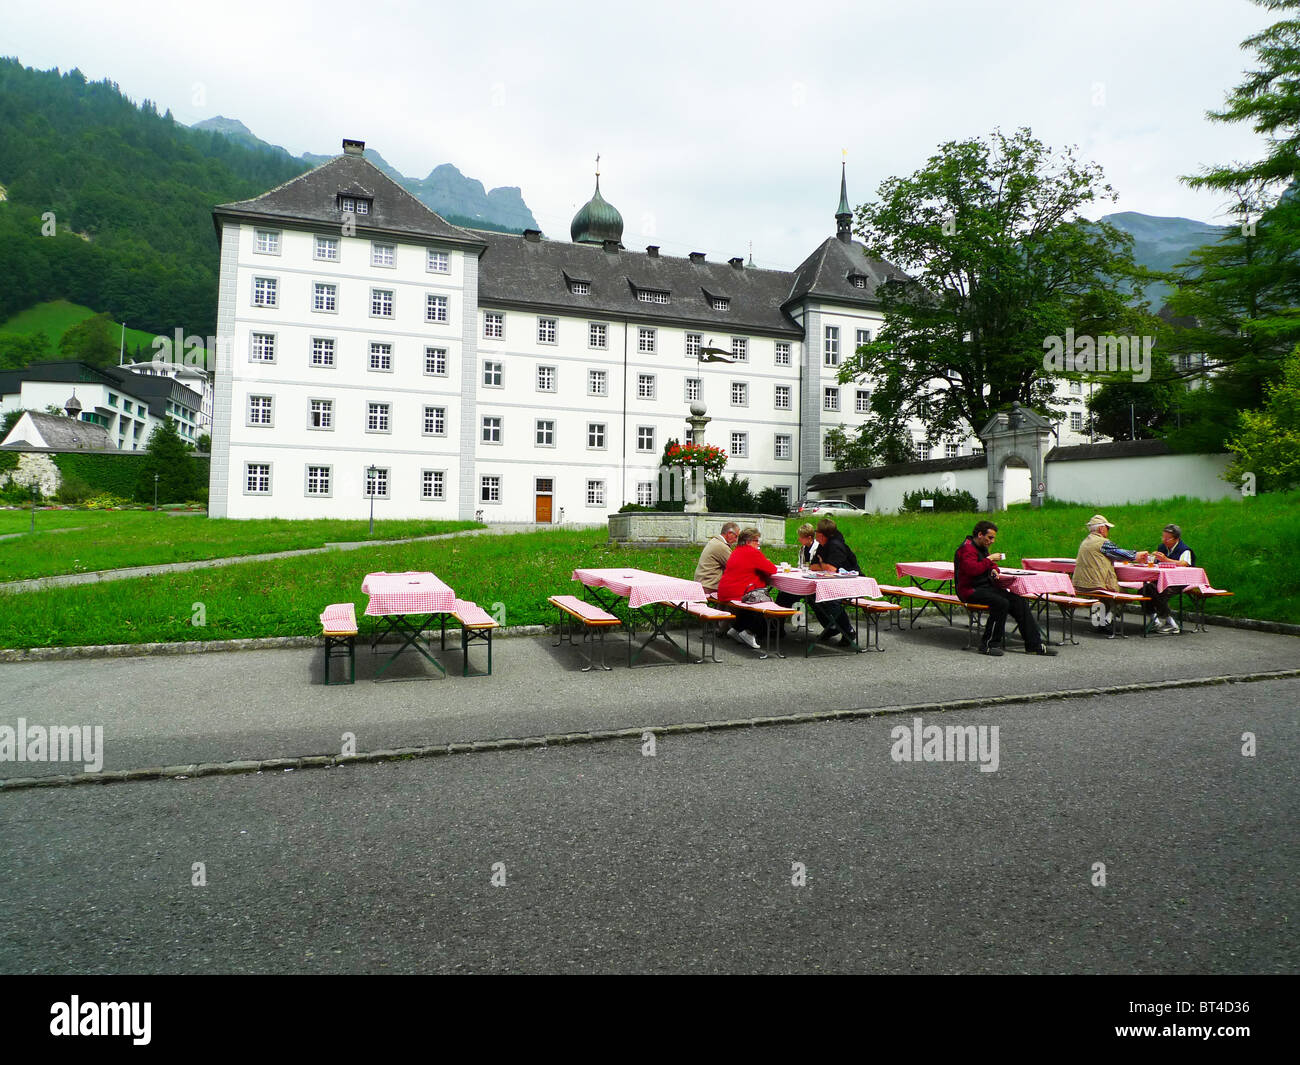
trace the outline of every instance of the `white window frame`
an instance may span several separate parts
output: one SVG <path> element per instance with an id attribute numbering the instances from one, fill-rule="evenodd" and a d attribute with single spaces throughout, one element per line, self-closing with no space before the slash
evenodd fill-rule
<path id="1" fill-rule="evenodd" d="M 389 320 L 395 318 L 395 290 L 379 288 L 370 288 L 370 317 Z"/>
<path id="2" fill-rule="evenodd" d="M 733 362 L 748 362 L 749 358 L 748 351 L 748 342 L 747 338 L 739 337 L 731 337 L 731 346 Z"/>
<path id="3" fill-rule="evenodd" d="M 608 435 L 607 430 L 607 423 L 587 423 L 587 450 L 607 450 Z"/>
<path id="4" fill-rule="evenodd" d="M 310 397 L 308 401 L 307 420 L 307 428 L 311 431 L 334 431 L 334 401 L 330 398 L 322 398 Z M 314 424 L 318 421 L 322 424 Z"/>
<path id="5" fill-rule="evenodd" d="M 257 228 L 254 231 L 254 253 L 263 255 L 276 256 L 281 256 L 281 230 Z"/>
<path id="6" fill-rule="evenodd" d="M 242 482 L 244 495 L 268 496 L 273 493 L 272 464 L 268 462 L 245 462 Z M 255 467 L 265 471 L 265 488 L 249 488 L 252 472 Z"/>
<path id="7" fill-rule="evenodd" d="M 840 409 L 840 389 L 837 387 L 827 386 L 823 388 L 823 411 L 838 412 Z"/>
<path id="8" fill-rule="evenodd" d="M 749 458 L 748 437 L 748 432 L 740 431 L 733 431 L 730 435 L 730 440 L 731 446 L 729 452 L 731 458 Z"/>
<path id="9" fill-rule="evenodd" d="M 556 446 L 555 439 L 555 429 L 556 423 L 555 419 L 536 419 L 534 441 L 536 447 L 554 448 Z"/>
<path id="10" fill-rule="evenodd" d="M 601 369 L 589 369 L 587 377 L 587 394 L 591 396 L 608 396 L 608 371 Z"/>
<path id="11" fill-rule="evenodd" d="M 391 433 L 392 415 L 392 404 L 378 401 L 367 401 L 365 420 L 365 432 L 386 434 Z"/>
<path id="12" fill-rule="evenodd" d="M 495 312 L 485 311 L 483 322 L 483 339 L 504 340 L 505 312 Z"/>
<path id="13" fill-rule="evenodd" d="M 774 459 L 781 461 L 788 461 L 792 460 L 792 434 L 774 434 Z"/>
<path id="14" fill-rule="evenodd" d="M 496 360 L 483 360 L 482 387 L 491 388 L 504 388 L 504 363 Z"/>
<path id="15" fill-rule="evenodd" d="M 594 350 L 608 350 L 608 323 L 588 322 L 588 348 Z"/>
<path id="16" fill-rule="evenodd" d="M 871 413 L 871 408 L 870 403 L 871 393 L 869 389 L 855 389 L 855 413 Z"/>
<path id="17" fill-rule="evenodd" d="M 394 358 L 393 351 L 393 344 L 390 342 L 370 341 L 368 351 L 368 371 L 393 373 Z M 383 365 L 386 358 L 388 365 Z"/>
<path id="18" fill-rule="evenodd" d="M 840 326 L 825 326 L 823 341 L 823 366 L 833 367 L 840 365 Z"/>
<path id="19" fill-rule="evenodd" d="M 337 343 L 336 338 L 328 337 L 318 337 L 312 336 L 309 354 L 309 367 L 323 369 L 336 367 Z"/>
<path id="20" fill-rule="evenodd" d="M 276 364 L 278 356 L 278 341 L 277 334 L 253 330 L 250 334 L 250 341 L 249 362 L 259 364 Z"/>
<path id="21" fill-rule="evenodd" d="M 791 365 L 791 344 L 788 342 L 777 341 L 774 345 L 774 364 L 780 366 L 787 366 Z"/>
<path id="22" fill-rule="evenodd" d="M 587 507 L 606 507 L 606 481 L 597 479 L 587 479 L 584 497 Z"/>
<path id="23" fill-rule="evenodd" d="M 388 499 L 390 495 L 391 485 L 391 469 L 387 467 L 372 466 L 368 464 L 363 469 L 362 485 L 363 489 L 363 498 Z M 372 467 L 374 471 L 373 483 L 370 475 Z"/>
<path id="24" fill-rule="evenodd" d="M 313 257 L 314 261 L 331 262 L 338 262 L 340 257 L 339 238 L 319 235 L 314 235 L 313 242 Z"/>
<path id="25" fill-rule="evenodd" d="M 656 350 L 656 331 L 654 328 L 642 327 L 638 327 L 638 353 L 647 354 L 654 354 Z"/>
<path id="26" fill-rule="evenodd" d="M 734 407 L 747 407 L 749 404 L 749 391 L 748 382 L 742 381 L 731 381 L 729 391 L 730 405 Z"/>
<path id="27" fill-rule="evenodd" d="M 558 390 L 558 367 L 546 364 L 536 366 L 535 387 L 538 392 L 553 393 Z"/>
<path id="28" fill-rule="evenodd" d="M 425 404 L 422 411 L 422 436 L 445 437 L 447 433 L 447 407 L 431 405 Z M 429 428 L 432 415 L 433 428 Z"/>
<path id="29" fill-rule="evenodd" d="M 304 465 L 304 496 L 311 498 L 332 498 L 333 481 L 331 465 L 308 464 Z M 324 491 L 312 491 L 312 485 L 313 471 L 323 471 Z"/>
<path id="30" fill-rule="evenodd" d="M 657 397 L 657 385 L 656 374 L 639 373 L 637 383 L 637 398 L 643 400 L 647 400 L 654 401 Z"/>
<path id="31" fill-rule="evenodd" d="M 259 308 L 278 308 L 278 277 L 253 276 L 253 285 L 251 297 L 253 306 Z"/>
<path id="32" fill-rule="evenodd" d="M 702 334 L 689 332 L 685 334 L 685 355 L 687 358 L 698 359 L 699 353 L 702 348 Z"/>
<path id="33" fill-rule="evenodd" d="M 446 501 L 446 470 L 422 469 L 420 485 L 421 501 Z"/>
<path id="34" fill-rule="evenodd" d="M 426 293 L 425 322 L 444 323 L 449 322 L 449 302 L 447 296 L 435 293 Z"/>
<path id="35" fill-rule="evenodd" d="M 391 243 L 371 241 L 371 266 L 375 268 L 396 269 L 396 245 Z"/>
<path id="36" fill-rule="evenodd" d="M 427 249 L 426 262 L 426 272 L 441 274 L 450 274 L 450 258 L 449 253 L 432 249 Z"/>
<path id="37" fill-rule="evenodd" d="M 249 394 L 246 412 L 246 427 L 274 428 L 274 396 L 265 394 Z"/>
<path id="38" fill-rule="evenodd" d="M 539 316 L 537 320 L 537 343 L 542 344 L 553 345 L 557 343 L 558 331 L 558 320 L 555 318 Z"/>
<path id="39" fill-rule="evenodd" d="M 479 502 L 486 505 L 499 505 L 502 501 L 502 475 L 485 475 L 480 475 Z"/>
<path id="40" fill-rule="evenodd" d="M 685 381 L 684 398 L 687 403 L 700 401 L 702 394 L 702 378 L 692 377 L 687 377 Z"/>
<path id="41" fill-rule="evenodd" d="M 503 445 L 504 429 L 504 418 L 500 415 L 482 415 L 480 425 L 480 443 L 495 446 Z"/>
<path id="42" fill-rule="evenodd" d="M 313 281 L 311 310 L 316 313 L 323 313 L 338 314 L 338 287 L 336 283 Z"/>
<path id="43" fill-rule="evenodd" d="M 773 401 L 773 408 L 776 410 L 792 410 L 792 386 L 779 384 L 774 386 Z"/>
<path id="44" fill-rule="evenodd" d="M 448 377 L 448 352 L 446 348 L 434 345 L 426 345 L 424 351 L 424 374 L 428 376 Z M 430 369 L 431 363 L 434 368 Z"/>
<path id="45" fill-rule="evenodd" d="M 636 450 L 639 452 L 653 453 L 656 449 L 656 435 L 655 426 L 637 425 Z"/>

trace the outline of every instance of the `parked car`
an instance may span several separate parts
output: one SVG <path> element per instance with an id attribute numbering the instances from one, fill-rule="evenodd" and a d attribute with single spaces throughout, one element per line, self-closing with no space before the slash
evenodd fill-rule
<path id="1" fill-rule="evenodd" d="M 864 514 L 862 509 L 845 500 L 837 499 L 807 499 L 800 503 L 797 513 L 798 517 L 828 515 L 833 516 L 844 514 Z"/>

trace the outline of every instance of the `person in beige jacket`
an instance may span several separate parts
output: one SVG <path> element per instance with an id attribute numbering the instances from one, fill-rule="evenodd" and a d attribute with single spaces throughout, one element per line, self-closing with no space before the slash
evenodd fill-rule
<path id="1" fill-rule="evenodd" d="M 728 522 L 722 526 L 720 533 L 712 537 L 707 541 L 699 559 L 694 575 L 694 580 L 698 581 L 710 595 L 717 593 L 719 583 L 739 534 L 739 526 L 733 522 Z"/>
<path id="2" fill-rule="evenodd" d="M 1119 547 L 1109 540 L 1109 532 L 1114 525 L 1102 515 L 1096 514 L 1089 521 L 1087 527 L 1088 534 L 1081 543 L 1077 555 L 1073 580 L 1075 590 L 1078 595 L 1085 596 L 1094 591 L 1118 592 L 1120 588 L 1114 569 L 1114 561 L 1136 562 L 1136 553 Z M 1106 609 L 1100 627 L 1109 633 L 1112 621 L 1110 611 Z"/>

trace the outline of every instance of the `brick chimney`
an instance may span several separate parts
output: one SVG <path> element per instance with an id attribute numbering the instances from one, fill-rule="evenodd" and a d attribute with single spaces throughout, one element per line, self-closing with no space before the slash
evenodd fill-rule
<path id="1" fill-rule="evenodd" d="M 365 147 L 365 141 L 344 138 L 342 142 L 343 152 L 347 155 L 354 155 L 358 156 L 363 155 Z"/>

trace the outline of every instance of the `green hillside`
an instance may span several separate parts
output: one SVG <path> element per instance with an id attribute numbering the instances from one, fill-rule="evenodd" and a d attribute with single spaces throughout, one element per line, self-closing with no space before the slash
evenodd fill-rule
<path id="1" fill-rule="evenodd" d="M 43 303 L 18 313 L 0 324 L 0 335 L 22 335 L 43 334 L 47 339 L 46 352 L 48 358 L 57 359 L 61 357 L 58 346 L 59 339 L 71 327 L 94 316 L 96 312 L 87 307 L 61 300 L 56 300 Z M 126 351 L 127 361 L 134 359 L 138 349 L 140 357 L 147 359 L 152 356 L 155 333 L 129 328 L 126 331 Z M 112 336 L 116 339 L 120 334 L 120 323 L 113 323 Z"/>
<path id="2" fill-rule="evenodd" d="M 0 59 L 0 182 L 8 195 L 0 210 L 0 321 L 46 301 L 61 300 L 106 311 L 152 335 L 183 329 L 187 334 L 214 335 L 218 260 L 211 211 L 213 204 L 252 197 L 308 169 L 306 163 L 241 145 L 220 134 L 190 130 L 147 100 L 136 106 L 111 81 L 89 82 L 80 72 L 38 71 L 23 67 L 17 59 Z"/>

